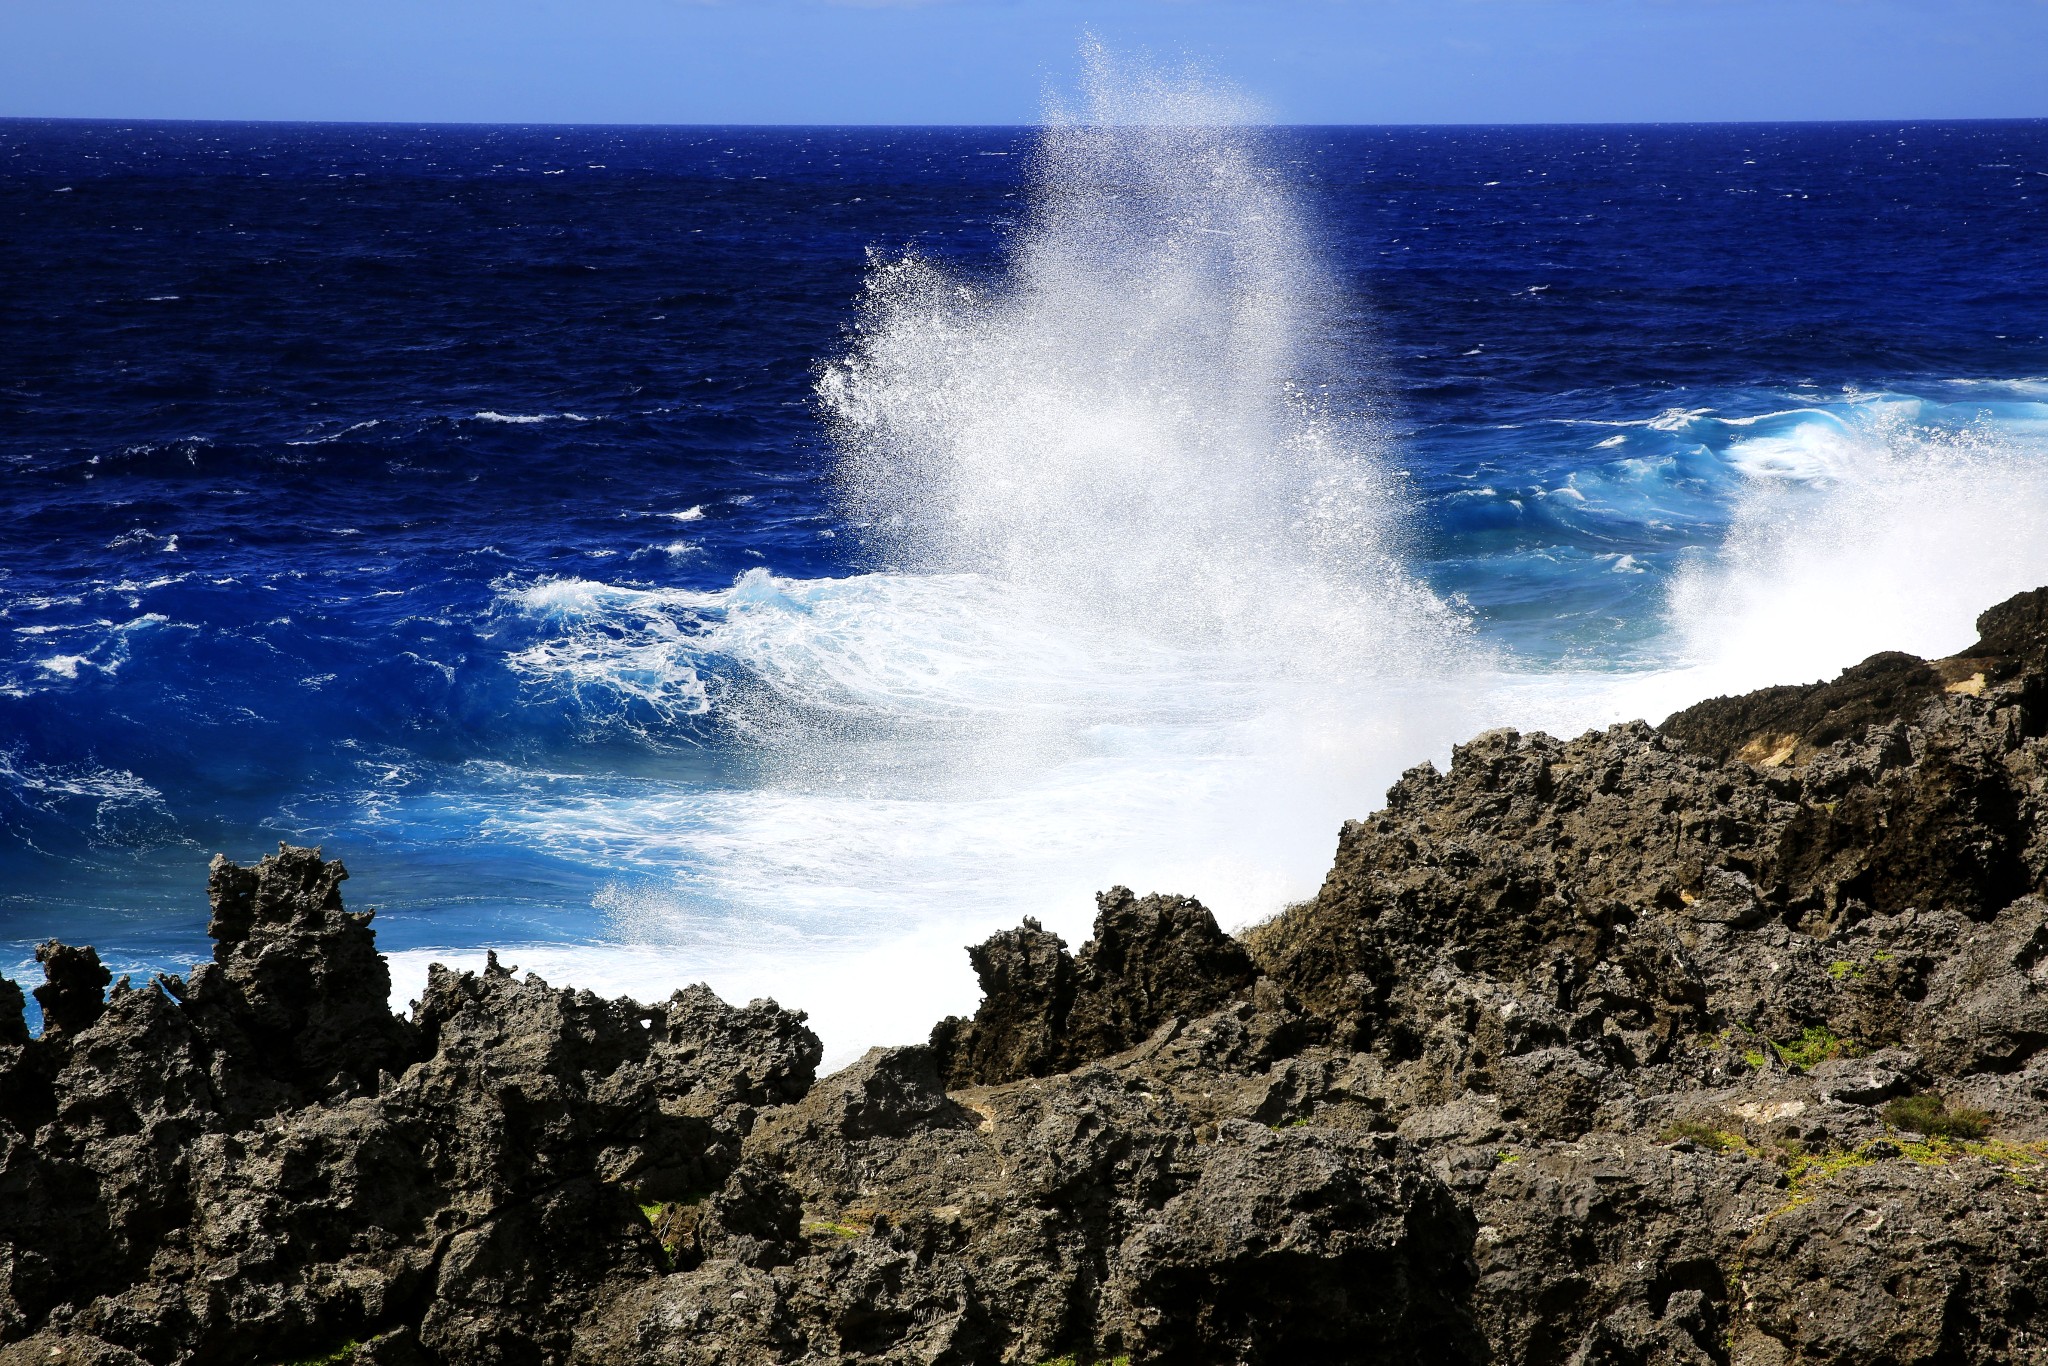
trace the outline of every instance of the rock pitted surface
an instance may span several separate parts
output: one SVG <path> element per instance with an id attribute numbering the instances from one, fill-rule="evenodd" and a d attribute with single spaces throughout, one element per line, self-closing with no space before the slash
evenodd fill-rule
<path id="1" fill-rule="evenodd" d="M 22 1024 L 20 988 L 0 982 L 0 1362 L 884 1363 L 1504 1363 L 1565 1366 L 2048 1364 L 2048 589 L 1987 611 L 1976 646 L 1950 661 L 1881 654 L 1831 682 L 1770 690 L 1568 740 L 1494 731 L 1403 777 L 1377 815 L 1347 824 L 1320 894 L 1234 939 L 1195 900 L 1109 891 L 1078 954 L 1031 920 L 969 951 L 985 995 L 977 1013 L 822 1079 L 804 1018 L 766 1001 L 733 1008 L 698 986 L 651 1007 L 555 988 L 492 963 L 481 975 L 436 970 L 408 1020 L 392 1017 L 368 916 L 342 907 L 340 865 L 304 849 L 211 870 L 215 958 L 183 980 L 112 984 L 91 949 L 44 945 L 43 1036 Z"/>

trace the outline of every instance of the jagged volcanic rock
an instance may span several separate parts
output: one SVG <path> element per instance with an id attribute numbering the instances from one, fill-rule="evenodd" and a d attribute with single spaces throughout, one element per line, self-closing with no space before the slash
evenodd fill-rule
<path id="1" fill-rule="evenodd" d="M 342 911 L 337 887 L 345 872 L 313 851 L 284 848 L 250 870 L 216 860 L 211 879 L 216 957 L 184 983 L 118 984 L 101 1012 L 76 1003 L 83 956 L 53 947 L 66 1005 L 42 1039 L 13 1048 L 0 1133 L 0 1335 L 16 1340 L 0 1360 L 77 1359 L 264 1362 L 321 1356 L 346 1342 L 375 1339 L 374 1360 L 533 1362 L 563 1358 L 582 1312 L 612 1276 L 657 1275 L 666 1263 L 640 1204 L 719 1186 L 735 1167 L 758 1108 L 792 1101 L 809 1087 L 820 1050 L 801 1018 L 764 1001 L 736 1010 L 697 987 L 653 1008 L 560 989 L 492 964 L 481 976 L 436 969 L 409 1025 L 388 1012 L 388 975 L 372 944 L 368 914 Z"/>
<path id="2" fill-rule="evenodd" d="M 1200 1015 L 1249 990 L 1258 975 L 1244 949 L 1220 930 L 1210 912 L 1191 898 L 1155 895 L 1138 898 L 1128 888 L 1117 887 L 1099 895 L 1095 934 L 1075 958 L 1068 955 L 1064 942 L 1030 918 L 1018 930 L 1000 933 L 968 951 L 985 996 L 973 1020 L 951 1017 L 936 1026 L 931 1042 L 941 1071 L 952 1085 L 990 1084 L 1069 1069 L 1078 1062 L 1120 1051 L 1138 1042 L 1174 1015 Z"/>
<path id="3" fill-rule="evenodd" d="M 1764 690 L 1566 741 L 1499 730 L 1401 778 L 1380 813 L 1347 824 L 1319 895 L 1234 940 L 1195 900 L 1111 890 L 1078 954 L 1032 920 L 969 951 L 985 1000 L 920 1046 L 878 1050 L 822 1082 L 804 1018 L 765 1001 L 736 1009 L 696 986 L 652 1007 L 553 988 L 495 963 L 478 975 L 435 970 L 409 1021 L 392 1017 L 367 915 L 342 908 L 340 866 L 304 849 L 211 870 L 215 958 L 182 981 L 114 985 L 89 949 L 44 945 L 44 1036 L 28 1037 L 15 984 L 0 989 L 0 1362 L 604 1363 L 1512 1363 L 1516 1366 L 1855 1366 L 2048 1363 L 2048 589 L 1987 611 L 1972 649 L 1949 661 L 1881 654 L 1830 682 Z"/>

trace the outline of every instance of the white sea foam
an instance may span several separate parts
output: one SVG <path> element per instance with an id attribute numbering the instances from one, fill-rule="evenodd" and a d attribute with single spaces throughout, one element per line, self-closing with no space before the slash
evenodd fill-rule
<path id="1" fill-rule="evenodd" d="M 20 750 L 0 749 L 0 819 L 6 819 L 15 803 L 37 811 L 54 813 L 79 805 L 91 807 L 90 842 L 102 848 L 144 848 L 181 838 L 158 790 L 130 771 L 104 768 L 89 762 L 57 765 L 40 764 L 27 760 Z"/>
<path id="2" fill-rule="evenodd" d="M 16 635 L 72 638 L 71 643 L 85 643 L 85 649 L 59 653 L 34 661 L 43 678 L 74 682 L 80 679 L 82 670 L 91 669 L 111 679 L 129 662 L 136 635 L 157 628 L 193 631 L 199 628 L 152 612 L 119 623 L 105 618 L 84 622 L 53 623 L 11 628 Z M 34 690 L 23 676 L 0 682 L 10 696 L 23 696 Z M 134 589 L 134 585 L 104 585 L 103 592 L 125 592 Z M 50 605 L 46 600 L 29 600 L 25 605 L 38 606 Z M 185 576 L 176 576 L 145 587 L 178 581 Z"/>
<path id="3" fill-rule="evenodd" d="M 556 421 L 586 422 L 592 419 L 572 412 L 531 414 L 505 414 L 490 410 L 482 410 L 473 414 L 473 420 L 512 425 L 533 425 Z"/>
<path id="4" fill-rule="evenodd" d="M 301 446 L 325 444 L 340 440 L 355 432 L 378 426 L 381 420 L 369 419 L 357 422 L 339 430 L 322 436 L 286 441 L 285 446 Z M 477 417 L 485 417 L 483 413 Z"/>
<path id="5" fill-rule="evenodd" d="M 83 798 L 134 805 L 160 803 L 162 793 L 131 772 L 104 768 L 92 764 L 46 765 L 27 761 L 20 751 L 0 750 L 0 784 L 39 799 Z"/>
<path id="6" fill-rule="evenodd" d="M 1880 650 L 1900 649 L 1934 658 L 1969 646 L 1978 612 L 2048 578 L 2048 428 L 2017 386 L 2007 386 L 2010 398 L 1952 407 L 1889 395 L 1849 395 L 1828 407 L 1723 418 L 1693 414 L 1696 423 L 1739 431 L 1769 428 L 1766 435 L 1738 438 L 1719 449 L 1739 480 L 1724 537 L 1693 555 L 1670 580 L 1657 666 L 1621 672 L 1548 671 L 1495 677 L 1485 709 L 1506 723 L 1570 734 L 1587 726 L 1640 717 L 1655 721 L 1702 698 L 1826 678 Z"/>
<path id="7" fill-rule="evenodd" d="M 523 587 L 501 582 L 499 590 L 508 603 L 555 628 L 531 645 L 507 656 L 513 671 L 536 685 L 592 702 L 595 716 L 616 716 L 619 702 L 638 702 L 665 724 L 706 712 L 710 704 L 709 691 L 694 666 L 702 654 L 692 635 L 698 629 L 693 613 L 716 602 L 715 596 L 671 590 L 637 590 L 577 579 L 546 579 Z"/>
<path id="8" fill-rule="evenodd" d="M 146 548 L 162 553 L 176 553 L 178 548 L 178 538 L 177 534 L 161 535 L 145 528 L 137 527 L 110 540 L 107 544 L 108 549 L 135 549 Z"/>
<path id="9" fill-rule="evenodd" d="M 1843 416 L 1803 421 L 1762 460 L 1751 459 L 1728 535 L 1715 554 L 1694 561 L 1676 580 L 1671 595 L 1673 654 L 1685 670 L 1676 681 L 1697 696 L 1825 676 L 1880 649 L 1902 649 L 1929 656 L 1951 653 L 1974 640 L 1974 615 L 2011 594 L 2048 582 L 2048 435 L 2025 411 L 2008 411 L 1959 426 L 1925 426 L 1923 404 L 1876 399 L 1856 404 Z"/>

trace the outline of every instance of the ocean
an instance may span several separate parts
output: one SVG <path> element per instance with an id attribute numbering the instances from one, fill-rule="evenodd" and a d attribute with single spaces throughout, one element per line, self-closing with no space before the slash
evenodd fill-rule
<path id="1" fill-rule="evenodd" d="M 554 982 L 656 998 L 692 980 L 809 1009 L 835 1060 L 871 1043 L 909 1041 L 977 996 L 961 946 L 1031 914 L 1079 944 L 1105 886 L 1194 894 L 1237 927 L 1316 891 L 1343 819 L 1368 814 L 1395 776 L 1489 725 L 1577 732 L 1736 689 L 1822 677 L 1883 647 L 1939 654 L 1968 643 L 1975 612 L 2048 573 L 2048 123 L 1348 128 L 1213 126 L 1114 98 L 1104 118 L 1029 128 L 445 127 L 0 120 L 0 971 L 32 984 L 37 941 L 87 942 L 134 980 L 205 956 L 205 863 L 304 842 L 347 861 L 351 905 L 375 905 L 401 1008 L 434 960 L 473 966 L 487 947 Z"/>

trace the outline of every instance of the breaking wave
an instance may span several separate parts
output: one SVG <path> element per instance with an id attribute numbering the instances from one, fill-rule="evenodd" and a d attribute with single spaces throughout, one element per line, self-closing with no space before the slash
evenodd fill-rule
<path id="1" fill-rule="evenodd" d="M 525 839 L 574 843 L 576 856 L 621 870 L 602 902 L 621 931 L 650 944 L 692 942 L 729 960 L 755 951 L 764 920 L 820 948 L 919 938 L 956 957 L 961 938 L 1028 911 L 1081 935 L 1094 889 L 1119 881 L 1198 892 L 1231 921 L 1265 914 L 1314 889 L 1341 818 L 1365 810 L 1402 766 L 1473 720 L 1455 680 L 1484 673 L 1464 621 L 1404 566 L 1409 495 L 1355 394 L 1337 289 L 1316 251 L 1309 219 L 1238 102 L 1199 79 L 1120 70 L 1094 53 L 1080 111 L 1052 121 L 1033 156 L 1031 206 L 997 278 L 962 277 L 918 255 L 875 259 L 845 353 L 821 371 L 817 397 L 837 447 L 844 516 L 867 544 L 871 571 L 847 579 L 791 580 L 757 569 L 717 594 L 628 588 L 560 578 L 506 587 L 504 602 L 550 629 L 511 663 L 539 685 L 604 694 L 656 725 L 707 714 L 722 744 L 748 755 L 751 780 L 722 789 L 667 789 L 503 816 Z"/>
<path id="2" fill-rule="evenodd" d="M 1027 913 L 1078 940 L 1096 889 L 1115 883 L 1199 894 L 1227 924 L 1245 924 L 1315 890 L 1342 820 L 1370 811 L 1398 772 L 1491 723 L 1563 731 L 1666 712 L 1712 693 L 1831 673 L 1879 648 L 1955 649 L 1984 604 L 2048 578 L 2048 468 L 2040 394 L 2023 383 L 1922 399 L 1886 394 L 1761 395 L 1749 413 L 1694 406 L 1591 424 L 1576 470 L 1528 499 L 1485 486 L 1469 492 L 1521 528 L 1530 563 L 1556 567 L 1543 527 L 1628 545 L 1598 558 L 1652 605 L 1626 665 L 1514 661 L 1411 568 L 1416 491 L 1390 460 L 1351 303 L 1323 265 L 1310 215 L 1240 102 L 1199 77 L 1124 70 L 1094 53 L 1078 113 L 1055 113 L 1033 154 L 1031 203 L 997 276 L 966 275 L 920 254 L 875 257 L 844 352 L 820 370 L 816 397 L 837 449 L 842 513 L 867 546 L 868 572 L 827 580 L 749 571 L 727 590 L 699 592 L 556 578 L 501 585 L 501 601 L 539 631 L 509 662 L 531 686 L 574 696 L 591 717 L 661 744 L 708 742 L 742 758 L 724 784 L 561 785 L 480 818 L 492 836 L 610 871 L 596 904 L 631 951 L 534 947 L 584 974 L 706 975 L 729 992 L 769 988 L 812 1007 L 835 1049 L 908 1034 L 973 998 L 957 945 Z M 1528 591 L 1567 596 L 1566 568 Z M 869 969 L 911 984 L 877 996 Z"/>

